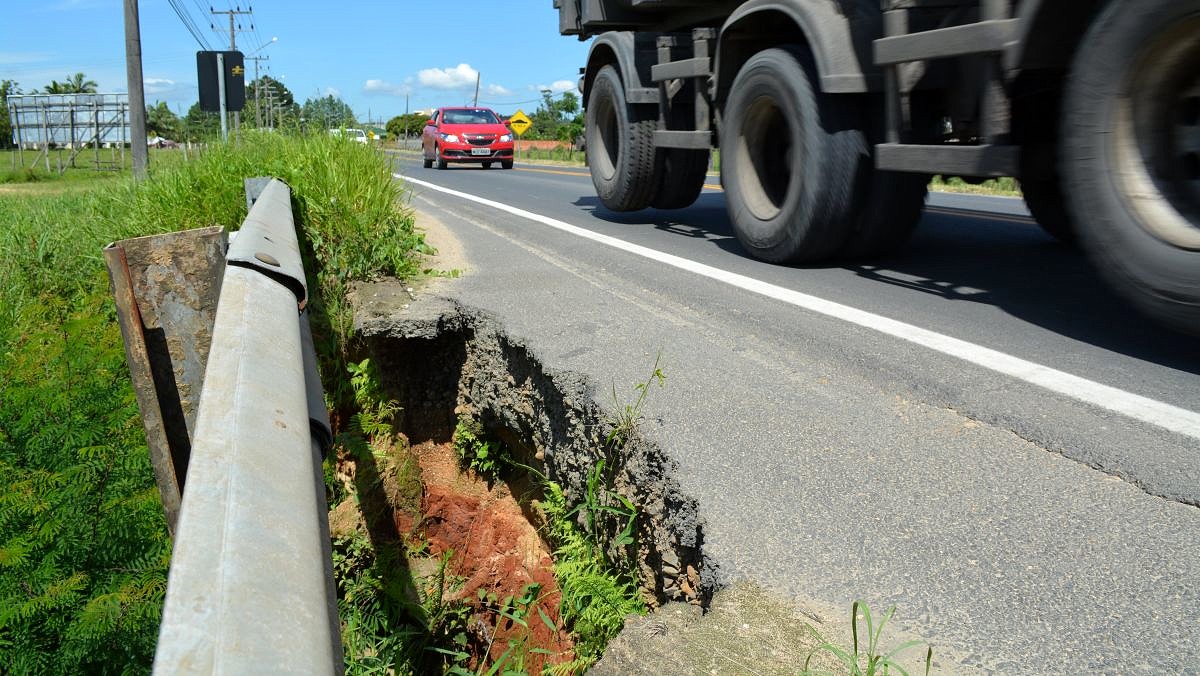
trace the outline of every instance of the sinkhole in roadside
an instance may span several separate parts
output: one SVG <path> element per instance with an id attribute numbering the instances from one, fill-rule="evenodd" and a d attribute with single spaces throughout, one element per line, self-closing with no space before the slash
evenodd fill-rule
<path id="1" fill-rule="evenodd" d="M 575 606 L 590 594 L 555 576 L 555 557 L 561 567 L 567 547 L 554 518 L 586 536 L 614 572 L 624 570 L 637 589 L 631 597 L 648 609 L 672 600 L 706 605 L 715 587 L 715 574 L 702 557 L 703 531 L 695 500 L 680 491 L 672 463 L 659 448 L 635 433 L 623 444 L 611 443 L 612 419 L 594 394 L 609 383 L 591 383 L 577 373 L 556 370 L 507 333 L 496 319 L 443 298 L 424 296 L 413 302 L 396 285 L 383 283 L 359 288 L 354 361 L 369 359 L 399 443 L 340 454 L 332 472 L 348 492 L 331 500 L 331 528 L 335 543 L 335 566 L 354 572 L 353 548 L 370 546 L 385 565 L 379 588 L 400 587 L 431 636 L 422 638 L 444 663 L 471 668 L 500 664 L 533 672 L 595 653 L 596 645 L 580 645 L 576 624 L 593 620 Z M 480 465 L 498 464 L 496 476 L 468 470 L 455 447 L 456 432 L 496 442 Z"/>

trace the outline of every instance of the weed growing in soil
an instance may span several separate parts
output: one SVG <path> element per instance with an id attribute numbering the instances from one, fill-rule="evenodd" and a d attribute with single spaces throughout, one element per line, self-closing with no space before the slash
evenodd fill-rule
<path id="1" fill-rule="evenodd" d="M 346 365 L 354 400 L 359 410 L 351 416 L 351 429 L 366 439 L 380 439 L 390 444 L 393 436 L 393 418 L 401 409 L 397 403 L 387 398 L 382 394 L 379 376 L 369 359 Z"/>
<path id="2" fill-rule="evenodd" d="M 923 643 L 915 640 L 902 643 L 885 654 L 881 654 L 880 638 L 886 625 L 895 613 L 895 606 L 889 607 L 880 620 L 879 625 L 875 627 L 868 605 L 863 601 L 857 600 L 852 603 L 851 619 L 852 647 L 849 651 L 823 638 L 813 630 L 814 635 L 823 642 L 814 652 L 822 651 L 832 655 L 845 667 L 847 676 L 885 676 L 893 671 L 904 676 L 908 673 L 894 658 L 903 652 Z M 864 651 L 860 652 L 859 629 L 860 616 L 865 624 L 867 642 Z M 932 647 L 927 647 L 924 672 L 928 676 L 932 661 Z M 813 655 L 811 653 L 805 664 L 804 674 L 810 674 L 808 664 Z"/>
<path id="3" fill-rule="evenodd" d="M 505 466 L 511 462 L 504 450 L 502 442 L 486 438 L 480 422 L 468 416 L 460 416 L 453 434 L 452 441 L 456 454 L 463 465 L 489 481 L 497 480 Z"/>
<path id="4" fill-rule="evenodd" d="M 599 460 L 589 476 L 583 502 L 568 513 L 568 517 L 573 517 L 578 513 L 582 513 L 585 520 L 586 532 L 595 533 L 600 514 L 610 514 L 625 521 L 625 526 L 614 541 L 617 546 L 624 547 L 634 543 L 633 531 L 637 513 L 636 508 L 630 500 L 616 492 L 606 489 L 601 482 L 605 461 Z M 610 505 L 605 498 L 612 495 L 620 502 L 621 506 Z"/>
<path id="5" fill-rule="evenodd" d="M 666 377 L 660 367 L 661 357 L 661 351 L 656 357 L 650 375 L 646 380 L 635 385 L 637 396 L 633 401 L 622 404 L 617 395 L 615 382 L 612 387 L 612 400 L 614 411 L 610 416 L 609 422 L 612 427 L 606 438 L 606 444 L 614 448 L 623 448 L 637 433 L 638 427 L 643 417 L 642 410 L 650 390 L 650 386 L 656 383 L 661 388 L 665 383 Z"/>

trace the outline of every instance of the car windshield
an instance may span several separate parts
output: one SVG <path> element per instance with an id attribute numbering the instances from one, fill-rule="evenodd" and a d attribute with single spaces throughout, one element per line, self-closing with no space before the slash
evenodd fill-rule
<path id="1" fill-rule="evenodd" d="M 458 109 L 445 111 L 443 115 L 443 122 L 450 124 L 493 124 L 500 123 L 498 119 L 490 110 L 482 109 Z"/>

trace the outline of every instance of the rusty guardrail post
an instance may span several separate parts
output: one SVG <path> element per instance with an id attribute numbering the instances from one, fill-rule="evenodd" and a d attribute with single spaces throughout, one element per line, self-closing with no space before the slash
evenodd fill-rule
<path id="1" fill-rule="evenodd" d="M 191 443 L 225 262 L 227 235 L 221 227 L 212 227 L 125 240 L 111 244 L 103 250 L 123 337 L 127 360 L 146 435 L 147 443 L 169 530 L 174 534 L 190 456 Z"/>

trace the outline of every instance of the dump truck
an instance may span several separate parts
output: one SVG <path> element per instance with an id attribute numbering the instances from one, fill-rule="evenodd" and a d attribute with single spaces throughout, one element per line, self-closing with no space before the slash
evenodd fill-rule
<path id="1" fill-rule="evenodd" d="M 684 208 L 696 200 L 705 182 L 712 148 L 720 149 L 720 172 L 732 228 L 744 249 L 758 259 L 778 263 L 807 263 L 884 255 L 905 243 L 920 216 L 930 175 L 959 176 L 969 181 L 1008 176 L 1017 178 L 1031 213 L 1046 232 L 1064 242 L 1078 242 L 1108 284 L 1147 314 L 1186 332 L 1200 334 L 1200 0 L 554 0 L 562 34 L 593 40 L 579 83 L 585 107 L 585 137 L 591 176 L 602 204 L 615 211 Z"/>

